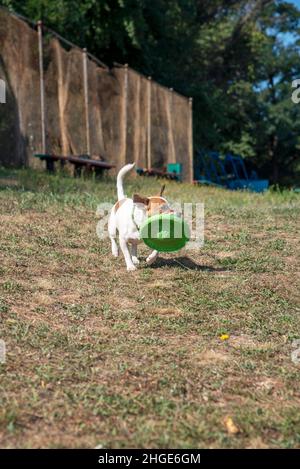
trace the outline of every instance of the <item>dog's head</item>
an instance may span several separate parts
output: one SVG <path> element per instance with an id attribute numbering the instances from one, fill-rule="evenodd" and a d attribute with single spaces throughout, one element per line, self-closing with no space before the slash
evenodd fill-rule
<path id="1" fill-rule="evenodd" d="M 159 195 L 147 197 L 142 196 L 138 194 L 133 194 L 133 201 L 135 204 L 139 204 L 142 209 L 145 210 L 147 216 L 150 217 L 154 215 L 166 213 L 172 213 L 174 212 L 169 205 L 167 200 L 162 196 L 165 189 L 165 185 L 163 185 L 160 191 Z"/>

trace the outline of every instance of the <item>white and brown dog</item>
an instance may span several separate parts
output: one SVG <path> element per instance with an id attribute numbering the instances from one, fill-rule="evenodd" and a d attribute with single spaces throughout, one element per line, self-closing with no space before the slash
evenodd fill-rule
<path id="1" fill-rule="evenodd" d="M 118 200 L 112 209 L 108 224 L 108 230 L 111 242 L 113 256 L 117 257 L 119 253 L 118 246 L 116 240 L 118 232 L 120 247 L 125 259 L 126 265 L 128 271 L 135 271 L 139 262 L 137 255 L 137 245 L 140 241 L 139 228 L 147 217 L 160 213 L 170 213 L 174 211 L 170 208 L 166 199 L 162 197 L 164 186 L 162 188 L 158 196 L 144 197 L 134 193 L 133 198 L 127 198 L 124 193 L 123 184 L 123 180 L 126 174 L 133 169 L 135 163 L 125 165 L 119 172 L 117 178 L 117 190 Z M 156 259 L 158 255 L 158 251 L 154 251 L 145 259 L 148 265 L 152 264 Z"/>

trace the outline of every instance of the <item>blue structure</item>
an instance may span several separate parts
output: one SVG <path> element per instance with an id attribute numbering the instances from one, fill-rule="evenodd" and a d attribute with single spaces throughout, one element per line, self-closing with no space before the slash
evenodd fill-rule
<path id="1" fill-rule="evenodd" d="M 269 187 L 269 181 L 259 179 L 255 171 L 252 171 L 249 177 L 244 161 L 241 157 L 228 154 L 222 158 L 218 152 L 206 152 L 202 150 L 197 152 L 195 164 L 195 182 L 224 187 L 232 190 L 241 189 L 245 189 L 257 192 L 263 192 Z"/>

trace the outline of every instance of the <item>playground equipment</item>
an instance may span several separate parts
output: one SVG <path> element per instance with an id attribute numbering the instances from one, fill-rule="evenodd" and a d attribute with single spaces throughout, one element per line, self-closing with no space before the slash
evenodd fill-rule
<path id="1" fill-rule="evenodd" d="M 217 152 L 207 152 L 201 150 L 196 153 L 195 166 L 195 183 L 199 183 L 218 186 L 226 187 L 233 190 L 240 189 L 245 189 L 257 192 L 264 192 L 268 187 L 270 182 L 266 179 L 259 179 L 255 171 L 252 171 L 249 177 L 244 161 L 241 156 L 235 156 L 231 154 L 226 154 L 224 158 Z"/>
<path id="2" fill-rule="evenodd" d="M 160 214 L 147 218 L 146 220 L 142 225 L 140 229 L 140 235 L 147 246 L 160 252 L 172 252 L 177 251 L 183 248 L 190 238 L 190 232 L 188 224 L 181 218 L 173 214 Z"/>

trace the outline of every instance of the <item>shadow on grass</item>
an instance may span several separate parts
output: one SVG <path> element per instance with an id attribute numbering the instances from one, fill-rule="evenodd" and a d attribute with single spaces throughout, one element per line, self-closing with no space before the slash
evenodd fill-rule
<path id="1" fill-rule="evenodd" d="M 197 271 L 221 272 L 227 272 L 229 270 L 222 267 L 217 268 L 212 266 L 202 265 L 196 263 L 190 258 L 186 256 L 181 256 L 183 257 L 179 257 L 172 259 L 166 259 L 159 257 L 156 262 L 149 266 L 150 268 L 173 267 L 180 267 L 183 269 Z"/>

